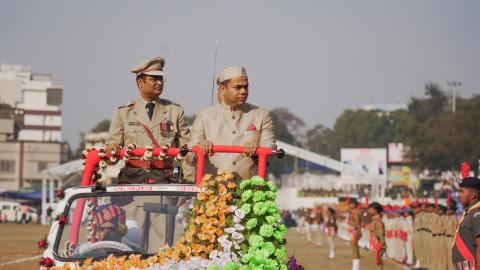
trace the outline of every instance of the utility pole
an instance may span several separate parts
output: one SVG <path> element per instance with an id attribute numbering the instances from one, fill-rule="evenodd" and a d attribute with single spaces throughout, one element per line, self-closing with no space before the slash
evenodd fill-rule
<path id="1" fill-rule="evenodd" d="M 452 103 L 452 113 L 455 114 L 456 110 L 456 93 L 457 87 L 459 87 L 461 86 L 461 82 L 453 81 L 449 82 L 447 82 L 447 85 L 451 87 L 452 87 L 453 92 Z"/>

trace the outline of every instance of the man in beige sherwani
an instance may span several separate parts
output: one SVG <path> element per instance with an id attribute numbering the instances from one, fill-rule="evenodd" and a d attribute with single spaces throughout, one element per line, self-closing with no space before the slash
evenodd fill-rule
<path id="1" fill-rule="evenodd" d="M 245 151 L 244 154 L 228 154 L 216 153 L 208 157 L 205 164 L 205 173 L 210 173 L 215 174 L 218 168 L 233 172 L 237 180 L 246 179 L 257 174 L 257 166 L 252 158 L 255 152 L 258 147 L 276 147 L 272 121 L 267 110 L 248 103 L 246 103 L 249 92 L 249 83 L 247 74 L 245 68 L 241 67 L 228 67 L 220 72 L 217 78 L 219 104 L 201 111 L 197 114 L 191 130 L 192 133 L 190 145 L 199 145 L 206 154 L 211 154 L 213 145 L 226 145 L 243 146 Z"/>

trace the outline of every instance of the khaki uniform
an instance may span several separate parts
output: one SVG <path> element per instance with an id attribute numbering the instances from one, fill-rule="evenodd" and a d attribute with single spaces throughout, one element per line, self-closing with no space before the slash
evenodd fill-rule
<path id="1" fill-rule="evenodd" d="M 204 140 L 210 141 L 215 145 L 225 145 L 242 146 L 248 142 L 255 141 L 262 147 L 275 147 L 275 140 L 273 130 L 273 124 L 268 111 L 253 105 L 246 103 L 241 106 L 236 110 L 232 110 L 226 105 L 222 103 L 203 110 L 198 113 L 192 126 L 192 133 L 190 145 L 195 145 Z M 238 180 L 247 179 L 257 174 L 257 167 L 251 157 L 246 157 L 241 154 L 217 153 L 206 159 L 205 166 L 205 173 L 216 174 L 217 169 L 222 169 L 233 172 Z"/>
<path id="2" fill-rule="evenodd" d="M 456 229 L 458 223 L 457 219 L 455 215 L 448 215 L 447 214 L 445 224 L 446 222 L 445 235 L 445 246 L 447 250 L 447 265 L 449 270 L 454 270 L 454 267 L 452 261 L 452 252 L 451 247 L 454 240 Z"/>
<path id="3" fill-rule="evenodd" d="M 107 144 L 115 143 L 125 147 L 130 144 L 135 144 L 139 147 L 142 148 L 148 145 L 155 145 L 149 137 L 142 124 L 148 128 L 160 146 L 169 144 L 173 147 L 179 147 L 189 142 L 190 134 L 187 123 L 184 119 L 184 113 L 181 106 L 168 100 L 157 98 L 152 118 L 150 122 L 145 106 L 145 101 L 139 98 L 138 100 L 117 108 L 113 116 L 110 126 Z M 126 167 L 120 171 L 119 179 L 133 183 L 142 183 L 148 178 L 163 179 L 163 172 L 157 170 L 147 171 L 142 168 Z M 193 171 L 190 166 L 183 166 L 185 178 L 192 179 Z"/>
<path id="4" fill-rule="evenodd" d="M 145 101 L 139 98 L 137 101 L 118 107 L 114 113 L 110 126 L 107 144 L 115 143 L 125 147 L 131 144 L 136 144 L 140 149 L 149 145 L 154 145 L 142 124 L 148 128 L 160 146 L 169 144 L 173 147 L 179 147 L 189 142 L 190 134 L 187 123 L 184 119 L 184 113 L 181 106 L 165 99 L 158 98 L 155 103 L 154 112 L 150 121 L 145 106 Z M 166 182 L 165 176 L 165 172 L 161 170 L 147 170 L 140 168 L 126 166 L 122 168 L 118 177 L 118 181 L 125 181 L 131 183 L 144 183 L 149 177 L 161 182 Z M 166 240 L 165 229 L 166 223 L 170 217 L 160 214 L 151 214 L 150 241 L 150 247 L 159 247 L 164 245 Z M 136 204 L 138 208 L 133 214 L 134 218 L 138 221 L 140 229 L 143 233 L 145 218 L 145 213 L 142 209 L 144 203 L 149 201 L 142 198 L 138 198 Z M 183 166 L 185 178 L 189 179 L 193 179 L 193 170 L 191 166 Z"/>
<path id="5" fill-rule="evenodd" d="M 356 259 L 360 259 L 360 252 L 358 243 L 360 238 L 361 238 L 361 227 L 360 214 L 358 209 L 355 209 L 351 211 L 348 223 L 350 227 L 352 239 L 352 254 L 355 260 Z"/>
<path id="6" fill-rule="evenodd" d="M 445 226 L 444 217 L 437 214 L 433 214 L 434 219 L 432 221 L 433 226 L 432 227 L 432 237 L 431 248 L 435 255 L 435 256 L 431 262 L 431 269 L 440 270 L 446 270 L 447 265 L 446 258 L 446 250 L 444 238 L 445 232 Z"/>
<path id="7" fill-rule="evenodd" d="M 380 256 L 380 263 L 381 264 L 377 265 L 378 269 L 383 269 L 383 262 L 381 258 L 384 253 L 385 253 L 386 249 L 385 226 L 380 217 L 374 217 L 374 218 L 370 227 L 370 236 L 374 238 L 375 242 L 380 244 L 381 245 Z"/>

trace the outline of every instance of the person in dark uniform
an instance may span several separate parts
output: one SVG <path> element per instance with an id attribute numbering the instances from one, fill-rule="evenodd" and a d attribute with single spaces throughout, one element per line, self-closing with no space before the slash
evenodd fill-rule
<path id="1" fill-rule="evenodd" d="M 465 177 L 460 184 L 459 199 L 465 210 L 457 228 L 452 247 L 452 261 L 455 269 L 460 270 L 474 270 L 480 268 L 480 179 L 473 177 Z"/>

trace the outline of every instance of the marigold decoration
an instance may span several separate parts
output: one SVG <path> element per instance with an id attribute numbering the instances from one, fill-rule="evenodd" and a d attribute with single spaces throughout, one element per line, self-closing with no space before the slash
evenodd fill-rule
<path id="1" fill-rule="evenodd" d="M 140 259 L 140 255 L 133 255 L 117 258 L 112 255 L 100 261 L 85 260 L 82 265 L 72 269 L 185 269 L 231 270 L 270 269 L 278 269 L 287 270 L 286 260 L 285 237 L 286 227 L 280 223 L 280 214 L 274 201 L 277 188 L 273 183 L 268 182 L 257 176 L 242 181 L 238 186 L 233 182 L 234 176 L 220 169 L 217 176 L 205 175 L 203 179 L 203 192 L 198 193 L 190 213 L 187 225 L 182 236 L 172 247 L 161 248 L 156 255 L 145 259 Z M 70 269 L 67 263 L 64 268 L 55 266 L 51 269 Z"/>

